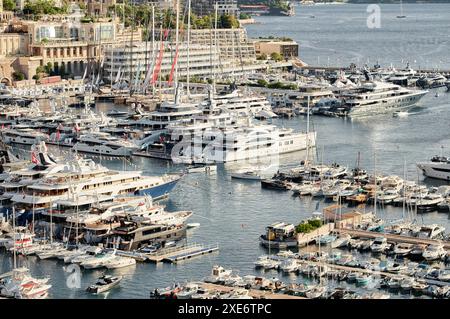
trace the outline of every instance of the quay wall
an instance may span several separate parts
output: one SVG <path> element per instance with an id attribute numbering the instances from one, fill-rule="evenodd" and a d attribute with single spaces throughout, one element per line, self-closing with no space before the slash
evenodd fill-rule
<path id="1" fill-rule="evenodd" d="M 335 227 L 334 223 L 328 223 L 313 231 L 309 233 L 301 234 L 297 234 L 297 238 L 298 246 L 302 247 L 305 246 L 320 236 L 328 235 L 331 231 L 333 231 Z"/>

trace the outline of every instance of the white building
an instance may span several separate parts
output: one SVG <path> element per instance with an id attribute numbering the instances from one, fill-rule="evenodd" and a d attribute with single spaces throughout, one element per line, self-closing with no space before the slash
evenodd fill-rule
<path id="1" fill-rule="evenodd" d="M 103 79 L 105 83 L 109 83 L 115 80 L 120 68 L 120 78 L 124 81 L 129 82 L 129 80 L 135 81 L 137 75 L 140 80 L 144 79 L 150 66 L 157 64 L 160 47 L 155 44 L 154 55 L 151 42 L 147 43 L 143 42 L 136 42 L 132 45 L 128 44 L 114 47 L 106 47 L 104 53 Z M 214 71 L 214 67 L 218 71 L 221 67 L 218 51 L 213 48 L 196 45 L 190 45 L 189 56 L 190 76 L 199 78 L 210 77 Z M 161 75 L 163 80 L 171 72 L 176 50 L 175 45 L 171 45 L 165 48 L 161 64 Z M 177 61 L 179 78 L 187 77 L 188 55 L 187 46 L 183 44 L 180 46 Z"/>

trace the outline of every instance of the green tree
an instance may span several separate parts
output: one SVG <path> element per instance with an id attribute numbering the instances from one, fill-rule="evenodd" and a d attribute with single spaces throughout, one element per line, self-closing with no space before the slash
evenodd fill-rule
<path id="1" fill-rule="evenodd" d="M 14 0 L 3 0 L 3 9 L 7 11 L 14 11 L 16 8 L 16 4 Z"/>
<path id="2" fill-rule="evenodd" d="M 311 219 L 313 220 L 308 220 L 308 223 L 315 229 L 316 229 L 322 226 L 322 221 L 319 219 Z"/>
<path id="3" fill-rule="evenodd" d="M 239 18 L 239 19 L 244 20 L 252 18 L 250 17 L 252 16 L 246 13 L 240 13 Z"/>
<path id="4" fill-rule="evenodd" d="M 236 17 L 232 15 L 225 14 L 219 17 L 219 25 L 221 28 L 228 29 L 235 28 L 239 28 L 239 22 L 236 18 Z"/>
<path id="5" fill-rule="evenodd" d="M 54 0 L 37 0 L 35 1 L 30 1 L 26 2 L 23 10 L 24 14 L 36 16 L 45 14 L 47 15 L 66 14 L 68 11 L 68 4 L 66 3 L 61 7 L 57 7 Z"/>
<path id="6" fill-rule="evenodd" d="M 25 75 L 21 72 L 17 71 L 12 74 L 14 80 L 17 81 L 21 81 L 25 79 Z"/>
<path id="7" fill-rule="evenodd" d="M 296 232 L 299 233 L 308 233 L 312 231 L 313 230 L 312 226 L 308 223 L 304 223 L 304 222 L 296 226 Z"/>
<path id="8" fill-rule="evenodd" d="M 277 62 L 279 62 L 283 60 L 283 56 L 279 53 L 277 52 L 273 52 L 271 55 L 271 59 Z"/>
<path id="9" fill-rule="evenodd" d="M 53 71 L 53 64 L 50 62 L 48 62 L 44 67 L 44 73 L 49 74 L 51 74 Z"/>
<path id="10" fill-rule="evenodd" d="M 257 60 L 267 60 L 268 57 L 267 54 L 264 53 L 260 54 L 257 58 Z"/>
<path id="11" fill-rule="evenodd" d="M 267 81 L 263 79 L 259 79 L 257 82 L 258 85 L 262 87 L 267 87 L 268 83 Z"/>

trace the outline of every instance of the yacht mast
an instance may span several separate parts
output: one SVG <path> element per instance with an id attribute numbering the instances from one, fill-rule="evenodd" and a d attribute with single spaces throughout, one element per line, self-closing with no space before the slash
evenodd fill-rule
<path id="1" fill-rule="evenodd" d="M 218 24 L 218 4 L 216 0 L 215 7 L 215 17 L 214 36 L 214 41 L 215 47 L 214 45 L 215 52 L 217 52 L 218 44 L 217 32 Z M 217 76 L 216 64 L 214 64 L 213 67 L 213 92 L 216 92 L 216 74 Z"/>
<path id="2" fill-rule="evenodd" d="M 152 65 L 154 69 L 155 53 L 155 8 L 153 3 L 152 6 Z M 152 80 L 152 94 L 154 97 L 155 89 L 155 85 Z M 149 69 L 149 72 L 154 71 Z"/>
<path id="3" fill-rule="evenodd" d="M 187 36 L 187 92 L 188 100 L 190 97 L 190 44 L 191 16 L 191 0 L 188 0 L 188 17 Z"/>
<path id="4" fill-rule="evenodd" d="M 307 164 L 309 160 L 309 144 L 310 146 L 309 139 L 309 134 L 310 126 L 309 128 L 310 116 L 310 97 L 308 94 L 307 103 L 307 119 L 306 136 L 306 143 L 307 141 L 306 150 L 306 155 L 305 164 Z"/>
<path id="5" fill-rule="evenodd" d="M 16 219 L 15 212 L 15 206 L 12 206 L 13 220 L 13 269 L 16 269 L 17 265 L 16 248 L 16 232 L 15 217 Z"/>
<path id="6" fill-rule="evenodd" d="M 376 153 L 374 153 L 374 214 L 376 217 L 377 213 L 377 184 L 376 167 Z"/>
<path id="7" fill-rule="evenodd" d="M 51 200 L 50 205 L 50 242 L 52 245 L 53 241 L 53 221 L 52 217 L 53 213 L 53 203 Z"/>
<path id="8" fill-rule="evenodd" d="M 179 103 L 178 102 L 179 97 L 178 94 L 178 61 L 175 61 L 175 65 L 174 84 L 174 90 L 175 104 Z M 175 44 L 176 50 L 178 50 L 179 42 L 179 0 L 176 0 L 176 39 Z M 177 58 L 176 56 L 175 59 Z"/>
<path id="9" fill-rule="evenodd" d="M 130 69 L 129 80 L 129 84 L 130 98 L 133 94 L 133 90 L 132 86 L 133 80 L 133 45 L 134 35 L 135 21 L 135 17 L 134 0 L 132 0 L 131 4 L 132 16 L 132 20 L 133 22 L 131 26 L 130 46 Z"/>

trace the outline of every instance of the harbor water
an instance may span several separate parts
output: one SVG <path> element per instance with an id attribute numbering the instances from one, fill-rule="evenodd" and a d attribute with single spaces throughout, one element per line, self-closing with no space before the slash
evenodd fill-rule
<path id="1" fill-rule="evenodd" d="M 188 231 L 187 241 L 192 243 L 219 244 L 219 252 L 176 264 L 165 264 L 139 263 L 134 267 L 112 272 L 125 276 L 119 288 L 111 290 L 108 294 L 93 296 L 84 291 L 106 270 L 82 271 L 80 288 L 75 288 L 70 272 L 65 270 L 63 263 L 52 260 L 40 260 L 36 257 L 19 258 L 19 264 L 29 267 L 35 277 L 49 276 L 51 285 L 50 298 L 148 298 L 150 290 L 192 280 L 200 280 L 209 274 L 213 265 L 218 264 L 242 274 L 262 274 L 268 277 L 277 276 L 284 281 L 302 281 L 302 276 L 283 276 L 274 272 L 262 273 L 254 269 L 254 260 L 269 252 L 260 246 L 258 239 L 268 224 L 278 221 L 284 221 L 296 224 L 301 220 L 310 217 L 317 207 L 317 201 L 310 198 L 293 197 L 290 192 L 261 189 L 259 182 L 231 180 L 230 173 L 243 167 L 241 163 L 230 163 L 219 167 L 217 174 L 209 175 L 198 173 L 185 175 L 165 202 L 168 210 L 191 210 L 195 213 L 189 222 L 200 223 L 200 227 Z M 328 54 L 345 66 L 350 62 L 361 62 L 367 58 L 373 61 L 379 59 L 381 63 L 400 63 L 402 59 L 428 60 L 431 65 L 442 63 L 450 69 L 448 35 L 448 26 L 450 22 L 450 5 L 418 5 L 405 4 L 406 25 L 400 25 L 403 21 L 393 21 L 399 8 L 394 6 L 381 6 L 386 15 L 382 22 L 382 28 L 372 35 L 365 34 L 366 6 L 358 5 L 315 6 L 297 8 L 297 16 L 292 18 L 262 17 L 256 18 L 263 24 L 248 26 L 250 36 L 274 34 L 291 37 L 300 42 L 302 58 L 313 65 L 320 56 L 320 63 L 325 65 Z M 450 118 L 450 95 L 443 88 L 426 95 L 408 117 L 400 118 L 384 115 L 367 119 L 349 120 L 338 118 L 312 117 L 312 126 L 318 133 L 316 156 L 318 160 L 327 163 L 336 162 L 351 167 L 355 167 L 358 151 L 361 158 L 361 166 L 372 172 L 376 167 L 377 173 L 403 175 L 403 167 L 406 160 L 408 179 L 431 185 L 439 182 L 424 179 L 417 170 L 415 164 L 443 151 L 444 155 L 450 155 L 450 139 L 448 118 Z M 150 175 L 179 171 L 183 168 L 164 161 L 144 158 L 133 158 L 129 160 L 95 157 L 105 166 L 115 169 L 142 170 Z M 420 222 L 441 224 L 450 230 L 449 213 L 432 212 L 414 216 Z M 301 152 L 280 156 L 280 169 L 298 164 L 306 155 Z M 388 206 L 378 208 L 379 217 L 388 220 L 402 218 L 402 209 Z M 306 118 L 300 117 L 288 120 L 273 120 L 277 125 L 302 130 L 306 129 Z M 12 258 L 0 253 L 0 274 L 12 269 Z M 107 104 L 98 104 L 96 109 L 103 112 L 111 107 Z M 426 42 L 426 36 L 431 35 L 434 43 Z M 327 204 L 320 202 L 318 208 L 323 209 Z M 399 295 L 403 299 L 409 296 Z"/>
<path id="2" fill-rule="evenodd" d="M 450 23 L 450 4 L 430 4 L 425 2 L 420 4 L 404 3 L 403 8 L 405 19 L 395 18 L 401 13 L 399 4 L 380 4 L 379 27 L 368 27 L 367 20 L 374 16 L 370 4 L 360 4 L 296 6 L 296 17 L 256 17 L 257 24 L 247 26 L 248 35 L 254 38 L 271 36 L 292 38 L 300 44 L 299 54 L 300 58 L 310 65 L 335 66 L 348 66 L 352 63 L 374 65 L 377 61 L 384 66 L 404 66 L 408 61 L 413 68 L 431 69 L 438 68 L 450 70 L 450 58 L 447 53 L 450 45 L 448 34 Z"/>

